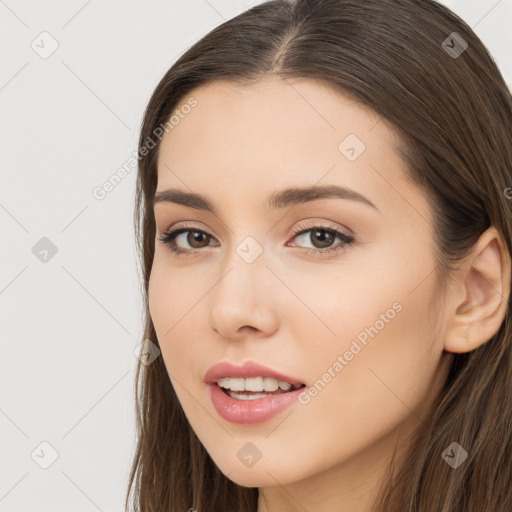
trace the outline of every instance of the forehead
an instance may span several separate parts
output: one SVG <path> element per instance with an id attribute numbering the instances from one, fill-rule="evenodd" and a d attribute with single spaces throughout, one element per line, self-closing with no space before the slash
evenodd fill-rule
<path id="1" fill-rule="evenodd" d="M 211 190 L 254 195 L 266 196 L 277 188 L 322 183 L 343 184 L 372 194 L 372 190 L 383 186 L 381 173 L 396 181 L 404 165 L 394 149 L 399 140 L 392 128 L 371 110 L 317 81 L 302 79 L 285 80 L 273 77 L 263 79 L 250 85 L 239 85 L 225 81 L 216 81 L 193 90 L 176 107 L 174 112 L 179 120 L 163 138 L 159 151 L 158 166 L 158 189 L 177 186 L 206 194 Z M 192 97 L 196 103 L 193 108 L 182 108 Z M 385 189 L 384 196 L 391 192 Z"/>

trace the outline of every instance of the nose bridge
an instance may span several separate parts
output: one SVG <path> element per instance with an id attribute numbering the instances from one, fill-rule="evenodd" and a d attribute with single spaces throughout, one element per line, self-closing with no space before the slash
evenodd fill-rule
<path id="1" fill-rule="evenodd" d="M 224 259 L 222 266 L 222 275 L 224 276 L 219 283 L 219 287 L 231 289 L 229 293 L 240 293 L 245 288 L 248 294 L 259 294 L 260 291 L 264 291 L 265 285 L 268 279 L 269 271 L 266 266 L 268 262 L 264 248 L 262 244 L 254 237 L 249 235 L 244 237 L 239 241 L 232 244 Z"/>
<path id="2" fill-rule="evenodd" d="M 263 245 L 251 235 L 243 237 L 239 242 L 234 242 L 223 258 L 220 270 L 220 279 L 212 292 L 210 307 L 210 325 L 225 337 L 233 336 L 241 326 L 250 326 L 263 331 L 273 330 L 276 301 L 275 294 L 271 293 L 273 275 L 267 267 L 268 260 Z M 235 234 L 232 240 L 237 240 Z"/>

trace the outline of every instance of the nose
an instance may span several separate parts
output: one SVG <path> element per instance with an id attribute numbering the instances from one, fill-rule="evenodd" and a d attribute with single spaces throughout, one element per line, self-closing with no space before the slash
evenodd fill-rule
<path id="1" fill-rule="evenodd" d="M 210 304 L 208 316 L 208 320 L 210 327 L 225 339 L 241 339 L 249 335 L 261 337 L 270 336 L 278 328 L 279 296 L 278 292 L 279 282 L 267 266 L 267 261 L 263 253 L 255 260 L 251 262 L 246 261 L 233 249 L 231 254 L 226 259 L 219 272 L 220 278 L 209 295 Z"/>

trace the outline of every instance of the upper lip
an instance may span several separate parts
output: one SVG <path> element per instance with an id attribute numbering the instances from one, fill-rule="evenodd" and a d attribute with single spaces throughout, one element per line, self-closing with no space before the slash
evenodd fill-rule
<path id="1" fill-rule="evenodd" d="M 287 382 L 293 385 L 300 385 L 304 384 L 302 381 L 284 374 L 262 365 L 253 361 L 248 361 L 242 365 L 238 366 L 228 362 L 220 362 L 209 369 L 205 375 L 204 381 L 208 384 L 216 384 L 219 379 L 229 377 L 238 378 L 263 377 L 271 377 L 281 381 Z"/>

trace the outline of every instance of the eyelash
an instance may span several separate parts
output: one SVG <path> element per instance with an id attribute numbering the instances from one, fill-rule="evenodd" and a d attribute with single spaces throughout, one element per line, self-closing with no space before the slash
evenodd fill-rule
<path id="1" fill-rule="evenodd" d="M 312 226 L 298 225 L 294 231 L 294 238 L 309 231 L 318 230 L 323 231 L 336 236 L 343 240 L 338 245 L 325 249 L 321 249 L 301 248 L 307 254 L 313 254 L 323 256 L 329 253 L 336 253 L 345 249 L 346 246 L 352 245 L 355 241 L 353 237 L 331 227 L 318 226 Z M 170 229 L 157 236 L 159 241 L 168 246 L 173 253 L 186 256 L 199 251 L 202 249 L 182 249 L 176 246 L 175 238 L 180 234 L 186 232 L 198 232 L 206 235 L 210 235 L 204 231 L 190 226 Z"/>

